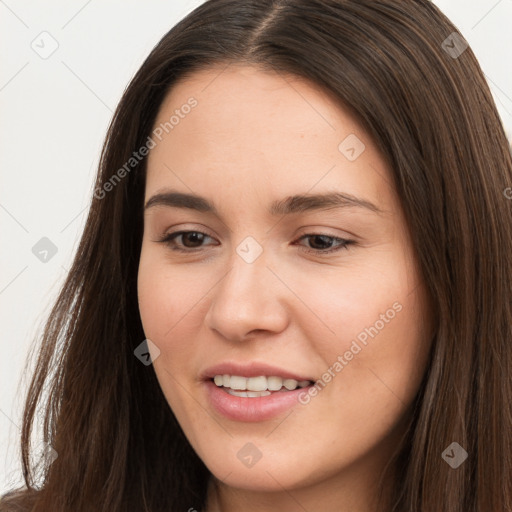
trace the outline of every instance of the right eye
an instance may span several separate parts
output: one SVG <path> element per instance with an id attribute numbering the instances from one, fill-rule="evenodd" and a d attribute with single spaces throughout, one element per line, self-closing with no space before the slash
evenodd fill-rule
<path id="1" fill-rule="evenodd" d="M 184 252 L 195 252 L 194 249 L 201 249 L 203 242 L 207 239 L 214 239 L 205 233 L 198 231 L 178 231 L 176 232 L 167 234 L 158 241 L 165 244 L 172 250 Z"/>

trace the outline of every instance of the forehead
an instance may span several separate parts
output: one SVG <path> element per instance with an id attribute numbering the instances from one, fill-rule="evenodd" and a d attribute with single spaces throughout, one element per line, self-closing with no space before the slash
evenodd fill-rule
<path id="1" fill-rule="evenodd" d="M 261 129 L 264 125 L 270 132 L 274 126 L 278 131 L 286 126 L 292 131 L 321 132 L 328 128 L 332 131 L 336 131 L 341 119 L 346 128 L 352 127 L 361 130 L 354 116 L 349 113 L 347 108 L 341 108 L 341 101 L 335 99 L 333 94 L 313 83 L 295 75 L 263 69 L 258 67 L 231 63 L 197 71 L 178 81 L 173 87 L 162 104 L 155 125 L 164 122 L 169 118 L 169 114 L 181 108 L 192 96 L 196 99 L 201 113 L 200 120 L 195 129 L 203 127 L 205 131 L 212 128 L 210 121 L 215 122 L 215 131 L 232 130 L 235 126 L 246 130 L 256 126 Z M 199 116 L 191 116 L 189 124 L 193 124 Z"/>
<path id="2" fill-rule="evenodd" d="M 386 166 L 370 138 L 353 115 L 330 95 L 314 84 L 298 77 L 264 70 L 255 67 L 230 64 L 195 72 L 176 84 L 162 103 L 154 127 L 161 130 L 161 138 L 150 152 L 148 163 L 147 196 L 159 187 L 176 185 L 194 190 L 204 195 L 221 186 L 235 193 L 251 191 L 262 194 L 284 190 L 291 193 L 302 193 L 316 186 L 326 189 L 342 186 L 345 191 L 359 196 L 363 191 L 375 202 L 382 198 L 389 178 Z M 364 148 L 359 158 L 351 161 L 344 152 L 347 139 L 359 151 Z"/>

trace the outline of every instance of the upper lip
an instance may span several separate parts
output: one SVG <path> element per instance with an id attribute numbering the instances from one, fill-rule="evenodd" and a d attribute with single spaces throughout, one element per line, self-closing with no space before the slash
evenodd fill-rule
<path id="1" fill-rule="evenodd" d="M 223 375 L 225 374 L 246 377 L 271 376 L 277 376 L 286 379 L 293 379 L 299 381 L 315 381 L 311 376 L 303 375 L 275 366 L 253 361 L 253 362 L 238 363 L 236 362 L 225 362 L 217 364 L 208 368 L 202 373 L 201 377 L 204 381 L 211 379 L 217 375 Z"/>

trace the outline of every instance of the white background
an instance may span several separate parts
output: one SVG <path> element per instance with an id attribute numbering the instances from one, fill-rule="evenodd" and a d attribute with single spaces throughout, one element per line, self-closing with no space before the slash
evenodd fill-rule
<path id="1" fill-rule="evenodd" d="M 20 417 L 27 377 L 21 380 L 28 351 L 40 329 L 69 266 L 84 224 L 100 150 L 108 123 L 126 85 L 158 40 L 181 18 L 202 2 L 198 0 L 144 1 L 99 0 L 30 2 L 26 0 L 0 0 L 0 38 L 2 62 L 0 69 L 0 156 L 1 160 L 0 225 L 2 240 L 0 259 L 1 358 L 0 363 L 0 494 L 21 482 L 18 448 Z M 476 54 L 487 77 L 511 140 L 512 132 L 512 0 L 436 0 L 437 4 L 457 26 Z M 32 252 L 32 247 L 43 237 L 48 237 L 57 247 L 56 255 L 44 264 Z M 42 47 L 41 38 L 45 38 L 44 48 L 50 49 L 53 37 L 59 47 L 45 60 L 30 45 Z M 40 36 L 44 30 L 52 36 Z"/>

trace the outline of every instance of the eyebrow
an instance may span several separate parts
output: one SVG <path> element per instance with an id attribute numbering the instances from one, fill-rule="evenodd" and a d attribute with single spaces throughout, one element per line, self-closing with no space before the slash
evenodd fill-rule
<path id="1" fill-rule="evenodd" d="M 307 211 L 326 210 L 338 208 L 346 208 L 355 207 L 368 210 L 379 215 L 386 213 L 369 201 L 346 193 L 332 192 L 333 193 L 315 194 L 302 194 L 290 196 L 282 200 L 274 201 L 269 208 L 269 213 L 274 216 L 302 213 Z M 191 209 L 201 212 L 206 212 L 219 216 L 219 213 L 214 205 L 205 198 L 197 195 L 173 191 L 167 191 L 152 196 L 146 203 L 144 207 L 145 211 L 155 206 L 160 206 Z"/>

